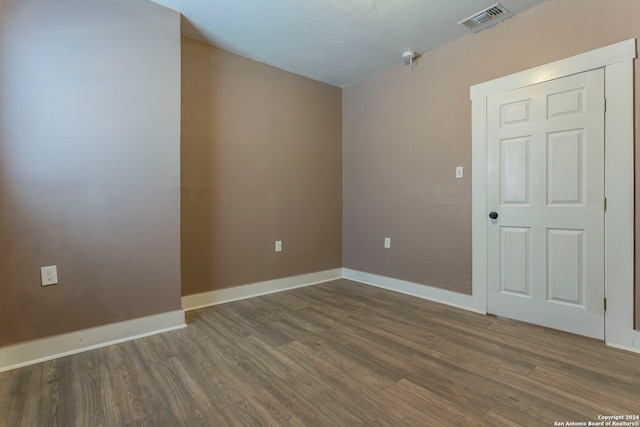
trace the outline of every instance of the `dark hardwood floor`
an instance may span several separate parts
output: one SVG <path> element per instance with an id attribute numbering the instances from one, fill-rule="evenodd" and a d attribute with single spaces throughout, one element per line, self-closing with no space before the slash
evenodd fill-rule
<path id="1" fill-rule="evenodd" d="M 351 426 L 478 426 L 550 426 L 569 421 L 598 421 L 598 415 L 640 415 L 640 355 L 606 347 L 602 342 L 504 319 L 484 316 L 348 281 L 337 281 L 189 312 L 187 328 L 14 370 L 0 374 L 0 426 L 9 426 Z"/>

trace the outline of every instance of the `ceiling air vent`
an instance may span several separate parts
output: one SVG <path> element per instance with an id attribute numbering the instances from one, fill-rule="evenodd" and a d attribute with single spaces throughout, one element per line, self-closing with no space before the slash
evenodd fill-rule
<path id="1" fill-rule="evenodd" d="M 465 27 L 469 29 L 475 29 L 480 26 L 488 22 L 504 15 L 508 14 L 508 10 L 505 7 L 498 3 L 493 5 L 463 20 L 457 23 L 465 26 Z"/>

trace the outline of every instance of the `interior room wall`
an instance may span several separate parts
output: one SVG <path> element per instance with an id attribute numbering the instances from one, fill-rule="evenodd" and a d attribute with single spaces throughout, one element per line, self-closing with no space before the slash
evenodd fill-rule
<path id="1" fill-rule="evenodd" d="M 343 89 L 344 239 L 344 267 L 469 294 L 471 290 L 471 111 L 469 86 L 629 39 L 640 37 L 640 2 L 632 0 L 552 0 L 495 26 L 422 55 L 414 69 L 400 65 Z M 464 166 L 464 179 L 455 179 L 455 166 Z M 637 131 L 640 99 L 636 94 L 636 111 L 635 126 Z M 383 237 L 391 237 L 391 249 L 383 249 Z M 640 73 L 636 64 L 635 75 L 636 92 L 640 82 Z M 636 292 L 636 306 L 640 308 L 640 292 Z"/>
<path id="2" fill-rule="evenodd" d="M 182 38 L 182 276 L 183 296 L 342 267 L 342 237 L 341 90 L 210 46 L 187 38 Z M 282 253 L 274 250 L 275 240 L 282 240 Z"/>
<path id="3" fill-rule="evenodd" d="M 180 15 L 146 0 L 69 0 L 62 2 L 43 0 L 1 0 L 0 5 L 0 347 L 107 324 L 180 309 L 179 165 L 180 99 Z M 41 287 L 40 266 L 58 265 L 59 285 Z"/>

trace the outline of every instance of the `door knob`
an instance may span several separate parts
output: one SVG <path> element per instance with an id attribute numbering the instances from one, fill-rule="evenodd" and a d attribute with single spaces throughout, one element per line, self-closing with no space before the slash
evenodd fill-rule
<path id="1" fill-rule="evenodd" d="M 489 218 L 493 219 L 497 219 L 498 217 L 498 213 L 494 211 L 493 211 L 489 213 Z"/>

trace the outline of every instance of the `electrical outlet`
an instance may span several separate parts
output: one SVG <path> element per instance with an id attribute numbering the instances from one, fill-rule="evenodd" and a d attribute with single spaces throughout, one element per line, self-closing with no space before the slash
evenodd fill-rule
<path id="1" fill-rule="evenodd" d="M 391 238 L 385 237 L 384 242 L 384 248 L 390 248 L 391 246 Z"/>
<path id="2" fill-rule="evenodd" d="M 44 286 L 53 285 L 58 284 L 57 270 L 57 266 L 49 266 L 41 267 L 41 285 Z"/>
<path id="3" fill-rule="evenodd" d="M 275 252 L 281 252 L 282 250 L 282 241 L 275 241 Z"/>

